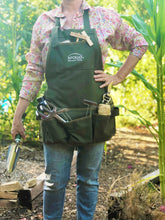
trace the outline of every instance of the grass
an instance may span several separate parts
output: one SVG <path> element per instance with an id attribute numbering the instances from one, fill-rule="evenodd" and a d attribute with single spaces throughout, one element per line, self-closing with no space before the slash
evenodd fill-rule
<path id="1" fill-rule="evenodd" d="M 159 185 L 155 185 L 151 182 L 139 183 L 141 178 L 139 174 L 135 170 L 132 174 L 121 178 L 116 179 L 111 186 L 109 190 L 107 199 L 109 212 L 108 210 L 109 215 L 109 219 L 136 220 L 161 220 L 165 219 L 164 206 L 161 206 L 161 202 Z"/>

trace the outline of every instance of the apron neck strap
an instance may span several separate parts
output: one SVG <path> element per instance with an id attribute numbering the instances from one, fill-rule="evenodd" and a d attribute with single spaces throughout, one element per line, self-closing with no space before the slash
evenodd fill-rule
<path id="1" fill-rule="evenodd" d="M 61 26 L 60 23 L 60 17 L 56 17 L 55 24 L 56 27 L 60 27 Z"/>
<path id="2" fill-rule="evenodd" d="M 84 24 L 84 28 L 85 30 L 90 29 L 90 25 L 89 14 L 89 9 L 85 9 L 87 10 L 84 10 L 83 18 Z"/>
<path id="3" fill-rule="evenodd" d="M 84 24 L 84 28 L 85 30 L 90 29 L 89 13 L 89 9 L 85 9 L 87 10 L 84 10 L 83 17 Z M 60 27 L 61 26 L 60 23 L 60 18 L 58 17 L 56 17 L 55 25 L 56 27 Z"/>

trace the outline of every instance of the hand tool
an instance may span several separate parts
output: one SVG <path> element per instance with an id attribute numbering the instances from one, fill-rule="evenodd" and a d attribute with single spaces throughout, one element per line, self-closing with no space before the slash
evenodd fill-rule
<path id="1" fill-rule="evenodd" d="M 86 40 L 89 45 L 89 46 L 93 46 L 93 43 L 90 38 L 85 31 L 80 32 L 82 33 L 82 35 L 86 37 Z"/>
<path id="2" fill-rule="evenodd" d="M 83 32 L 79 33 L 73 32 L 69 33 L 71 34 L 69 35 L 77 38 L 77 43 L 79 39 L 82 39 L 86 41 L 90 47 L 93 46 L 93 43 L 90 38 L 84 30 Z"/>
<path id="3" fill-rule="evenodd" d="M 84 99 L 83 102 L 85 104 L 88 106 L 86 113 L 86 117 L 88 115 L 88 111 L 90 111 L 89 115 L 91 116 L 92 114 L 92 110 L 96 109 L 98 106 L 98 104 L 97 103 L 90 100 Z"/>
<path id="4" fill-rule="evenodd" d="M 108 87 L 108 89 L 107 94 L 106 92 L 103 96 L 103 99 L 101 104 L 99 104 L 98 113 L 100 115 L 111 115 L 111 111 L 113 107 L 114 109 L 114 104 L 111 96 L 110 95 L 113 82 L 111 82 Z"/>
<path id="5" fill-rule="evenodd" d="M 107 93 L 104 94 L 103 97 L 102 103 L 105 104 L 110 104 L 110 106 L 113 102 L 112 97 L 110 95 L 113 82 L 112 82 L 108 85 L 108 89 Z"/>
<path id="6" fill-rule="evenodd" d="M 48 101 L 43 97 L 40 98 L 36 100 L 40 103 L 38 103 L 36 114 L 36 119 L 39 120 L 41 119 L 44 120 L 52 119 L 54 117 L 63 122 L 66 123 L 70 121 L 72 121 L 72 119 L 67 112 L 72 111 L 82 111 L 82 108 L 65 108 L 57 110 L 57 107 Z M 86 99 L 84 99 L 83 102 L 84 104 L 88 105 L 88 106 L 86 113 L 87 116 L 88 112 L 90 108 L 90 115 L 92 114 L 92 110 L 97 107 L 98 107 L 97 103 Z M 63 116 L 63 117 L 60 115 L 58 114 L 62 114 Z M 64 118 L 65 116 L 66 120 Z"/>
<path id="7" fill-rule="evenodd" d="M 15 137 L 15 144 L 10 145 L 8 149 L 7 158 L 6 162 L 7 170 L 9 173 L 13 172 L 13 171 L 16 167 L 16 166 L 18 159 L 20 151 L 20 149 L 19 145 L 21 141 L 21 135 L 19 134 L 18 133 Z M 26 113 L 24 113 L 22 117 L 22 122 L 25 119 Z"/>
<path id="8" fill-rule="evenodd" d="M 57 110 L 56 106 L 49 102 L 43 97 L 40 98 L 36 100 L 39 102 L 37 108 L 36 115 L 36 119 L 39 120 L 41 119 L 44 120 L 52 119 L 54 117 L 61 121 L 65 123 L 69 121 L 68 120 L 66 120 L 58 114 L 60 114 L 68 111 L 71 109 L 65 108 L 61 109 L 57 111 Z M 68 117 L 69 120 L 70 120 L 72 119 Z"/>

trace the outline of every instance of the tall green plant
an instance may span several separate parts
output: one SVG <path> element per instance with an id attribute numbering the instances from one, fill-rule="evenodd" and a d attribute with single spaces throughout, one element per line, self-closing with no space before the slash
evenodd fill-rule
<path id="1" fill-rule="evenodd" d="M 138 31 L 143 34 L 144 38 L 145 38 L 149 45 L 149 51 L 154 55 L 155 62 L 157 69 L 157 88 L 153 88 L 150 84 L 148 88 L 152 91 L 157 102 L 157 108 L 158 130 L 158 140 L 157 140 L 159 147 L 159 160 L 160 180 L 160 184 L 162 203 L 165 204 L 165 105 L 164 107 L 165 99 L 165 94 L 163 88 L 165 85 L 165 17 L 164 19 L 165 13 L 165 0 L 143 0 L 145 8 L 147 13 L 143 16 L 140 15 L 137 9 L 136 4 L 138 0 L 134 1 L 130 0 L 120 0 L 119 2 L 118 9 L 121 10 L 123 2 L 124 4 L 130 7 L 134 10 L 135 14 L 131 16 L 120 16 L 130 22 L 136 29 Z M 143 80 L 144 83 L 144 79 Z"/>
<path id="2" fill-rule="evenodd" d="M 0 114 L 0 132 L 10 134 L 11 123 L 19 96 L 22 81 L 26 66 L 25 55 L 30 44 L 31 36 L 32 21 L 34 8 L 30 8 L 27 2 L 15 0 L 8 0 L 4 1 L 1 1 L 0 4 L 1 11 L 0 16 L 0 39 L 1 37 L 0 46 L 0 82 L 1 80 L 0 87 L 0 100 L 7 100 L 11 103 L 9 109 L 7 112 L 1 111 Z M 27 18 L 31 11 L 31 19 Z M 29 30 L 26 26 L 30 28 L 30 32 Z M 31 28 L 29 27 L 31 24 Z"/>
<path id="3" fill-rule="evenodd" d="M 4 96 L 11 95 L 13 99 L 18 100 L 19 93 L 23 76 L 25 71 L 25 63 L 26 65 L 25 57 L 25 53 L 27 53 L 27 49 L 30 45 L 32 24 L 33 12 L 34 8 L 30 8 L 28 4 L 22 1 L 21 3 L 17 0 L 8 0 L 0 2 L 1 12 L 0 18 L 0 24 L 1 30 L 0 34 L 1 40 L 0 44 L 1 50 L 0 57 L 2 61 L 2 64 L 0 68 L 1 71 L 0 76 L 1 82 L 4 82 L 4 84 L 1 83 L 0 88 Z M 28 19 L 28 15 L 31 11 L 31 19 Z M 27 26 L 31 26 L 30 30 L 28 30 Z"/>
<path id="4" fill-rule="evenodd" d="M 21 85 L 26 69 L 27 63 L 25 59 L 25 55 L 29 50 L 31 39 L 32 28 L 39 15 L 45 11 L 50 10 L 56 7 L 62 0 L 27 0 L 29 1 L 21 0 L 2 0 L 0 3 L 0 43 L 0 101 L 8 100 L 10 104 L 9 110 L 5 113 L 3 108 L 0 109 L 0 140 L 2 134 L 6 133 L 9 137 L 13 117 L 17 102 L 18 102 Z M 27 116 L 25 120 L 26 134 L 28 139 L 33 139 L 37 137 L 39 126 L 35 119 L 35 112 L 36 100 L 29 106 Z"/>

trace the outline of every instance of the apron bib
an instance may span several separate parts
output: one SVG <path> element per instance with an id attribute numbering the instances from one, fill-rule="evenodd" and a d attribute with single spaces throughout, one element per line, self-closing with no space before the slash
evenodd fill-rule
<path id="1" fill-rule="evenodd" d="M 60 19 L 56 17 L 56 22 L 55 26 L 52 30 L 49 49 L 47 57 L 45 76 L 46 75 L 47 89 L 44 95 L 45 99 L 55 105 L 58 109 L 69 108 L 69 111 L 61 114 L 60 116 L 66 121 L 64 123 L 56 118 L 46 120 L 41 122 L 43 141 L 46 143 L 54 143 L 59 142 L 73 144 L 82 144 L 99 142 L 109 140 L 115 133 L 115 109 L 113 109 L 111 116 L 97 115 L 98 109 L 84 103 L 84 99 L 89 100 L 98 104 L 102 102 L 103 94 L 107 92 L 107 88 L 100 89 L 99 86 L 103 83 L 97 82 L 96 83 L 93 77 L 95 70 L 103 70 L 101 49 L 98 40 L 95 29 L 91 29 L 89 19 L 88 10 L 85 10 L 83 15 L 84 23 L 84 29 L 72 29 L 62 30 L 60 26 Z M 93 46 L 89 46 L 86 40 L 80 39 L 78 40 L 69 34 L 72 32 L 81 34 L 82 31 L 85 31 L 93 43 Z"/>

